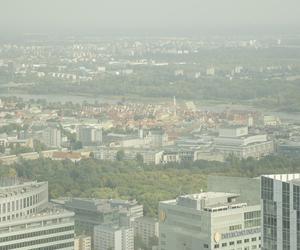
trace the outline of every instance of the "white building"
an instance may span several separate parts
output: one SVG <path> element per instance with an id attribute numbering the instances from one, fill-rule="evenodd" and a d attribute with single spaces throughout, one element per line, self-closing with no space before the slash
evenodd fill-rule
<path id="1" fill-rule="evenodd" d="M 260 205 L 252 205 L 250 206 L 245 203 L 238 200 L 239 194 L 214 192 L 203 193 L 181 196 L 174 200 L 160 202 L 159 207 L 159 250 L 193 250 L 206 249 L 210 250 L 214 249 L 241 250 L 259 249 L 261 240 L 260 224 L 261 222 Z"/>
<path id="2" fill-rule="evenodd" d="M 0 181 L 0 250 L 18 249 L 22 250 L 29 249 L 43 250 L 44 249 L 51 249 L 74 250 L 74 226 L 73 213 L 60 209 L 54 208 L 48 204 L 48 184 L 45 182 L 33 182 L 21 183 L 16 179 L 9 179 L 9 181 Z"/>
<path id="3" fill-rule="evenodd" d="M 99 225 L 94 228 L 94 250 L 110 250 L 108 249 L 117 250 L 134 250 L 134 235 L 133 228 L 131 227 L 121 227 L 113 225 Z"/>
<path id="4" fill-rule="evenodd" d="M 215 150 L 221 153 L 225 156 L 233 155 L 239 158 L 245 158 L 252 157 L 258 159 L 262 157 L 274 153 L 274 145 L 273 141 L 269 140 L 268 139 L 266 134 L 260 134 L 250 135 L 248 132 L 248 127 L 230 127 L 228 128 L 221 128 L 219 131 L 219 137 L 214 139 L 214 146 Z"/>

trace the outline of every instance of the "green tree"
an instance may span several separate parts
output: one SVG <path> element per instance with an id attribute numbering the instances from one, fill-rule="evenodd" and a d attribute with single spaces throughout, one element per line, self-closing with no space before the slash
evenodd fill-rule
<path id="1" fill-rule="evenodd" d="M 125 157 L 125 153 L 124 150 L 119 150 L 116 154 L 116 160 L 119 161 L 123 161 Z"/>

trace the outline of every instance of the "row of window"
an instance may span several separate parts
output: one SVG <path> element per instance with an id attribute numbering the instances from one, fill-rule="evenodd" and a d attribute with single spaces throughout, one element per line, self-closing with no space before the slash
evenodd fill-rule
<path id="1" fill-rule="evenodd" d="M 261 212 L 260 210 L 256 210 L 258 211 L 246 212 L 244 214 L 244 220 L 252 220 L 250 219 L 260 218 L 261 216 Z"/>
<path id="2" fill-rule="evenodd" d="M 0 214 L 3 214 L 8 213 L 29 207 L 34 205 L 38 203 L 39 201 L 39 197 L 38 195 L 34 195 L 29 197 L 13 201 L 8 202 L 1 204 L 0 205 Z"/>
<path id="3" fill-rule="evenodd" d="M 74 226 L 67 226 L 69 227 L 64 227 L 53 229 L 46 230 L 29 233 L 22 234 L 18 235 L 9 236 L 0 238 L 0 242 L 6 242 L 13 241 L 21 239 L 27 239 L 33 237 L 41 236 L 44 235 L 48 235 L 62 232 L 74 230 Z"/>
<path id="4" fill-rule="evenodd" d="M 70 243 L 65 243 L 51 246 L 38 248 L 32 249 L 35 250 L 53 250 L 60 249 L 64 249 L 68 247 L 74 247 L 74 243 L 72 242 L 68 242 Z"/>
<path id="5" fill-rule="evenodd" d="M 54 237 L 42 239 L 25 242 L 18 243 L 10 245 L 4 246 L 0 246 L 0 250 L 6 250 L 22 248 L 27 247 L 31 247 L 35 245 L 45 244 L 48 243 L 60 241 L 74 238 L 74 234 L 68 234 L 70 235 L 66 235 Z M 43 249 L 45 249 L 44 247 Z"/>
<path id="6" fill-rule="evenodd" d="M 3 221 L 3 222 L 5 221 L 9 221 L 14 219 L 17 218 L 31 214 L 35 213 L 37 211 L 35 208 L 28 210 L 25 212 L 26 211 L 18 213 L 5 216 L 1 217 L 0 218 L 0 222 Z"/>
<path id="7" fill-rule="evenodd" d="M 249 228 L 258 227 L 261 225 L 261 220 L 262 219 L 258 218 L 256 219 L 245 221 L 245 228 Z"/>
<path id="8" fill-rule="evenodd" d="M 217 249 L 221 247 L 234 246 L 236 244 L 238 245 L 244 243 L 242 242 L 247 243 L 245 244 L 250 243 L 250 239 L 248 238 L 246 239 L 243 240 L 245 241 L 241 240 L 237 240 L 235 243 L 235 241 L 231 241 L 228 243 L 225 242 L 221 244 L 216 244 L 215 243 L 214 248 Z M 255 242 L 262 239 L 260 238 L 262 237 L 252 237 L 251 240 L 251 242 Z"/>

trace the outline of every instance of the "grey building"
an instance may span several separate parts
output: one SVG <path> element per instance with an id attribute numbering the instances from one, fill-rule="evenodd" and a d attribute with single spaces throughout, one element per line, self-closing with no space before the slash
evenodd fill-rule
<path id="1" fill-rule="evenodd" d="M 261 236 L 260 226 L 261 222 L 260 205 L 247 205 L 247 203 L 239 202 L 238 199 L 239 195 L 231 193 L 210 192 L 181 196 L 174 200 L 160 202 L 159 207 L 159 250 L 197 250 L 212 249 L 247 250 L 260 248 Z"/>
<path id="2" fill-rule="evenodd" d="M 79 126 L 77 130 L 77 140 L 81 141 L 83 146 L 98 146 L 102 144 L 102 129 L 89 126 Z"/>
<path id="3" fill-rule="evenodd" d="M 110 224 L 118 225 L 126 227 L 133 227 L 134 220 L 143 216 L 143 206 L 138 204 L 136 200 L 130 201 L 121 200 L 105 199 L 96 199 L 74 198 L 63 200 L 55 200 L 54 202 L 61 205 L 63 207 L 68 210 L 75 212 L 75 228 L 77 234 L 84 234 L 92 237 L 92 246 L 94 242 L 94 231 L 95 227 L 99 225 Z"/>
<path id="4" fill-rule="evenodd" d="M 55 148 L 60 148 L 62 143 L 62 137 L 60 129 L 59 129 L 55 127 L 49 127 L 45 129 L 42 134 L 42 139 L 43 143 L 45 143 L 48 147 Z"/>
<path id="5" fill-rule="evenodd" d="M 300 249 L 300 174 L 284 174 L 280 175 L 266 175 L 261 177 L 261 191 L 262 213 L 262 247 L 266 250 L 296 250 Z"/>

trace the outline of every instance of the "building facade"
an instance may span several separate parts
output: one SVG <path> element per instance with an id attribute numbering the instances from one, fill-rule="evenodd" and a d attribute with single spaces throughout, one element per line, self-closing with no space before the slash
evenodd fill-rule
<path id="1" fill-rule="evenodd" d="M 131 227 L 120 227 L 116 225 L 100 225 L 95 227 L 94 234 L 94 250 L 111 250 L 109 249 L 116 250 L 134 250 L 134 235 L 133 228 Z"/>
<path id="2" fill-rule="evenodd" d="M 231 127 L 227 128 L 220 129 L 219 133 L 219 137 L 214 139 L 214 148 L 217 152 L 221 152 L 225 156 L 233 155 L 239 158 L 244 158 L 245 159 L 249 157 L 259 159 L 262 157 L 272 154 L 274 151 L 274 142 L 268 139 L 266 134 L 258 134 L 254 135 L 248 134 L 248 127 Z"/>
<path id="3" fill-rule="evenodd" d="M 48 147 L 53 148 L 60 148 L 62 143 L 62 137 L 60 129 L 53 127 L 49 127 L 43 131 L 42 136 L 42 140 Z"/>
<path id="4" fill-rule="evenodd" d="M 300 174 L 284 174 L 280 175 L 267 175 L 261 177 L 261 191 L 262 213 L 262 245 L 264 250 L 296 250 L 300 249 Z"/>
<path id="5" fill-rule="evenodd" d="M 153 246 L 158 244 L 159 230 L 159 223 L 157 219 L 153 218 L 145 217 L 141 217 L 136 220 L 134 224 L 134 233 L 137 238 L 138 236 L 141 241 L 142 239 L 143 244 L 149 248 Z"/>
<path id="6" fill-rule="evenodd" d="M 1 219 L 0 226 L 0 250 L 18 249 L 22 250 L 29 249 L 42 250 L 46 249 L 49 250 L 53 249 L 74 250 L 74 226 L 73 213 L 65 210 L 56 208 L 48 204 L 48 184 L 45 182 L 34 182 L 20 183 L 17 179 L 9 183 L 5 183 L 1 182 L 0 193 L 0 215 Z"/>
<path id="7" fill-rule="evenodd" d="M 207 192 L 205 193 L 181 196 L 174 200 L 166 201 L 159 203 L 159 250 L 193 250 L 216 249 L 241 250 L 260 249 L 261 239 L 260 225 L 261 223 L 260 205 L 250 205 L 238 201 L 239 194 Z"/>
<path id="8" fill-rule="evenodd" d="M 102 141 L 102 129 L 89 126 L 79 126 L 77 130 L 77 139 L 82 142 L 82 145 L 85 146 L 96 146 L 101 145 Z"/>
<path id="9" fill-rule="evenodd" d="M 81 236 L 76 236 L 75 239 L 74 246 L 74 250 L 91 250 L 92 243 L 91 242 L 91 238 L 90 236 L 80 235 Z"/>
<path id="10" fill-rule="evenodd" d="M 94 238 L 95 234 L 94 231 L 96 226 L 102 225 L 106 225 L 110 224 L 133 228 L 134 222 L 136 219 L 143 216 L 143 206 L 138 204 L 136 200 L 130 201 L 123 200 L 103 199 L 96 199 L 74 198 L 64 200 L 56 200 L 55 203 L 60 204 L 62 207 L 75 213 L 75 226 L 77 234 L 83 234 L 91 237 L 93 249 L 95 240 Z"/>

